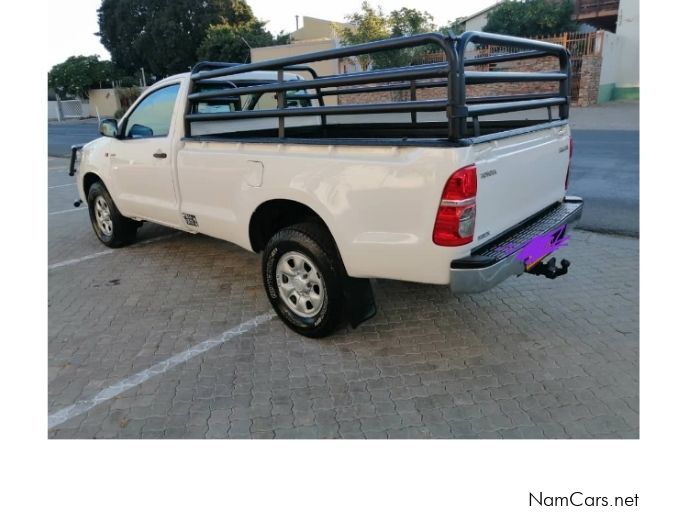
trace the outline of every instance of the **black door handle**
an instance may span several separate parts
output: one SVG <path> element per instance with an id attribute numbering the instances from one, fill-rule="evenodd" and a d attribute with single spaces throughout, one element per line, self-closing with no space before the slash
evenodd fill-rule
<path id="1" fill-rule="evenodd" d="M 167 157 L 167 154 L 163 152 L 157 152 L 152 155 L 156 158 L 163 159 Z"/>

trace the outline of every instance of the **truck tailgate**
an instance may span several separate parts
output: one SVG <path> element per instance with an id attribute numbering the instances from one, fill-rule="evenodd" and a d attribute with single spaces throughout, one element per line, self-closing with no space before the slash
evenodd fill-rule
<path id="1" fill-rule="evenodd" d="M 473 247 L 478 246 L 502 233 L 563 198 L 565 193 L 565 183 L 569 160 L 569 145 L 570 131 L 568 125 L 564 125 L 475 145 L 475 162 L 478 176 L 476 225 Z"/>

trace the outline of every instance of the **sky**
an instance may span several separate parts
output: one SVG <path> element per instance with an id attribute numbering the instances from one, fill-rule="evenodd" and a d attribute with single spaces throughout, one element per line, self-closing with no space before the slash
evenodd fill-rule
<path id="1" fill-rule="evenodd" d="M 49 2 L 49 36 L 50 46 L 46 49 L 47 69 L 73 55 L 98 55 L 104 59 L 109 59 L 109 54 L 94 34 L 98 29 L 97 16 L 96 12 L 102 0 L 84 0 L 56 1 Z M 363 0 L 323 0 L 319 1 L 307 0 L 247 0 L 258 18 L 267 22 L 267 29 L 274 33 L 295 31 L 295 16 L 308 16 L 336 21 L 344 21 L 345 16 L 359 9 Z M 386 13 L 402 7 L 414 8 L 427 11 L 433 16 L 436 24 L 441 25 L 458 17 L 467 16 L 495 3 L 497 0 L 459 0 L 452 2 L 444 0 L 370 0 L 371 5 L 381 5 Z"/>

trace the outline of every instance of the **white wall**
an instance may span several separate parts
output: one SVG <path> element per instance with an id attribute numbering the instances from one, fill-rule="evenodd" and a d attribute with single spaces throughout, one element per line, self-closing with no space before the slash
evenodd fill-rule
<path id="1" fill-rule="evenodd" d="M 487 24 L 489 11 L 466 21 L 465 26 L 465 31 L 482 31 L 485 25 Z"/>
<path id="2" fill-rule="evenodd" d="M 620 44 L 618 36 L 616 34 L 604 31 L 602 47 L 601 51 L 602 59 L 600 79 L 600 84 L 612 84 L 616 83 L 617 79 L 620 55 Z"/>
<path id="3" fill-rule="evenodd" d="M 88 112 L 90 116 L 94 117 L 98 116 L 103 117 L 112 117 L 120 109 L 121 105 L 116 90 L 109 88 L 104 89 L 94 89 L 89 91 L 89 103 Z"/>
<path id="4" fill-rule="evenodd" d="M 619 13 L 617 24 L 616 34 L 619 42 L 619 56 L 618 60 L 619 64 L 616 81 L 616 87 L 639 87 L 639 0 L 620 0 Z"/>
<path id="5" fill-rule="evenodd" d="M 58 120 L 58 111 L 57 101 L 48 101 L 48 120 Z"/>
<path id="6" fill-rule="evenodd" d="M 70 100 L 71 101 L 63 101 L 63 106 L 65 106 L 64 102 L 68 103 L 67 108 L 63 107 L 63 113 L 64 118 L 75 118 L 75 114 L 79 118 L 89 118 L 89 105 L 88 101 L 81 101 L 80 110 L 80 117 L 79 114 L 79 107 L 74 105 L 74 101 Z M 57 101 L 48 101 L 48 120 L 59 120 L 58 103 Z"/>

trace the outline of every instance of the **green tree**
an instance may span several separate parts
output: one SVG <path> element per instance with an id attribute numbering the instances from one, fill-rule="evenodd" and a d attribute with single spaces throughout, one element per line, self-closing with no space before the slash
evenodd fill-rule
<path id="1" fill-rule="evenodd" d="M 254 21 L 238 25 L 233 25 L 224 20 L 223 22 L 209 27 L 204 38 L 199 47 L 197 55 L 199 60 L 223 61 L 244 63 L 250 60 L 250 48 L 268 46 L 288 43 L 289 36 L 284 34 L 273 37 L 271 33 L 264 29 L 264 22 Z"/>
<path id="2" fill-rule="evenodd" d="M 488 14 L 488 21 L 483 31 L 526 37 L 545 36 L 575 30 L 577 24 L 571 19 L 574 8 L 571 0 L 533 0 L 517 1 L 509 0 L 500 4 Z"/>
<path id="3" fill-rule="evenodd" d="M 439 27 L 438 31 L 447 34 L 451 30 L 455 35 L 459 35 L 465 31 L 465 18 L 460 17 L 448 22 L 446 25 L 444 25 Z"/>
<path id="4" fill-rule="evenodd" d="M 393 11 L 386 16 L 380 7 L 373 8 L 367 1 L 363 1 L 360 11 L 349 15 L 345 18 L 353 27 L 344 27 L 336 29 L 342 42 L 346 45 L 351 45 L 432 31 L 434 27 L 432 16 L 426 12 L 407 8 Z M 398 50 L 379 52 L 369 55 L 358 56 L 359 63 L 364 70 L 370 68 L 385 68 L 409 65 L 418 54 L 428 50 L 419 48 Z"/>
<path id="5" fill-rule="evenodd" d="M 376 10 L 365 0 L 361 7 L 361 12 L 352 13 L 345 18 L 353 28 L 345 26 L 337 29 L 338 34 L 342 42 L 346 45 L 352 45 L 364 43 L 371 41 L 386 39 L 390 37 L 387 19 L 379 6 Z M 358 56 L 359 63 L 364 70 L 369 69 L 372 62 L 371 55 L 366 54 Z"/>
<path id="6" fill-rule="evenodd" d="M 196 62 L 197 50 L 211 25 L 226 23 L 232 25 L 239 25 L 255 22 L 255 17 L 251 9 L 244 0 L 103 0 L 98 12 L 99 30 L 98 35 L 106 49 L 110 51 L 114 64 L 125 72 L 131 74 L 136 74 L 141 66 L 148 72 L 158 77 L 186 71 Z"/>
<path id="7" fill-rule="evenodd" d="M 390 27 L 391 37 L 405 36 L 433 31 L 435 27 L 432 16 L 428 12 L 415 9 L 410 9 L 405 7 L 399 10 L 392 11 L 388 17 L 388 22 Z"/>
<path id="8" fill-rule="evenodd" d="M 100 87 L 105 83 L 109 83 L 112 79 L 112 66 L 110 61 L 101 61 L 97 55 L 86 56 L 81 55 L 70 57 L 65 61 L 52 67 L 48 75 L 48 86 L 52 88 L 61 96 L 77 96 L 81 98 L 88 98 L 88 89 Z"/>

